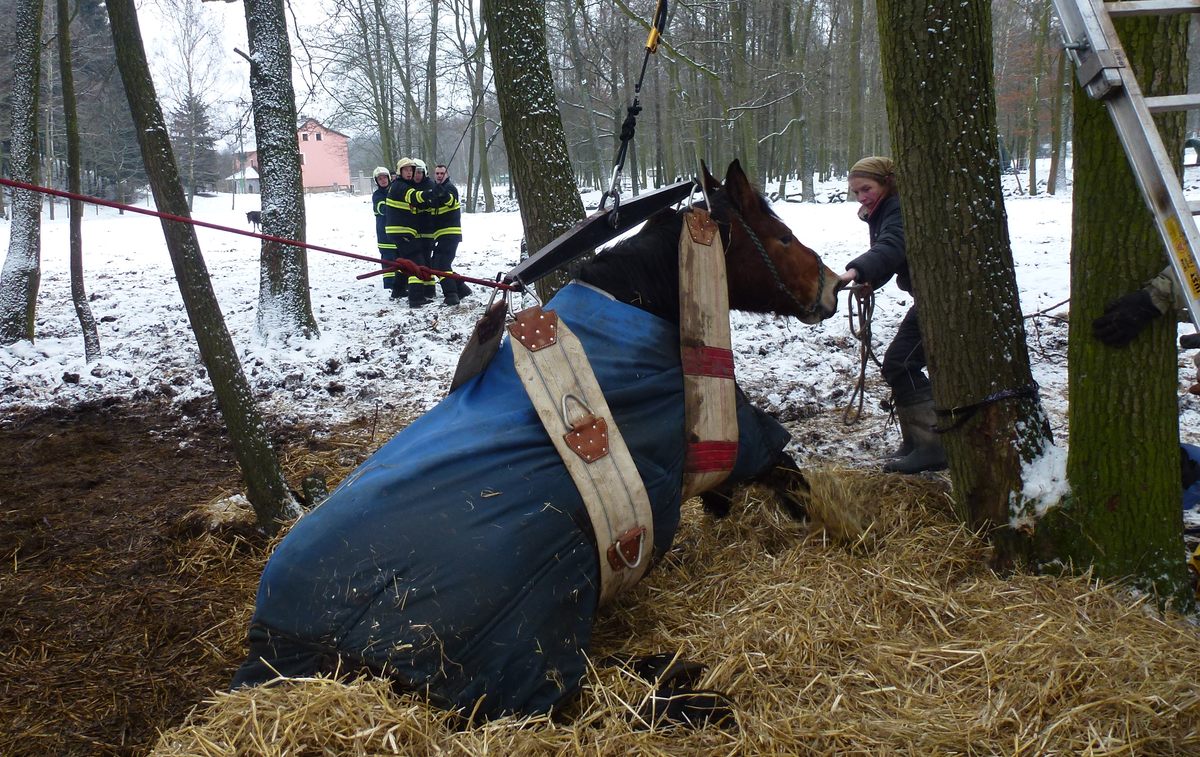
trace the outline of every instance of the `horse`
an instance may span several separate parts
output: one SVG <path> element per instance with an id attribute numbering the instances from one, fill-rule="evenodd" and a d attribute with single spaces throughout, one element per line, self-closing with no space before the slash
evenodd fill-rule
<path id="1" fill-rule="evenodd" d="M 388 442 L 347 477 L 325 501 L 300 519 L 280 542 L 263 571 L 248 635 L 249 655 L 233 679 L 234 688 L 290 677 L 367 673 L 388 678 L 397 691 L 422 692 L 432 704 L 482 718 L 547 713 L 578 689 L 584 677 L 600 589 L 597 538 L 574 483 L 514 371 L 511 340 L 506 340 L 488 365 Z M 653 554 L 666 554 L 679 524 L 684 460 L 684 409 L 680 351 L 678 249 L 683 212 L 663 211 L 649 219 L 641 231 L 579 266 L 577 280 L 563 287 L 547 304 L 579 339 L 644 484 L 653 512 Z M 703 187 L 726 247 L 729 305 L 745 311 L 774 312 L 814 324 L 836 312 L 838 277 L 774 214 L 734 160 L 722 184 L 703 169 Z M 774 470 L 790 437 L 780 424 L 737 394 L 739 446 L 730 481 L 745 481 Z"/>
<path id="2" fill-rule="evenodd" d="M 261 211 L 251 210 L 253 211 L 247 211 L 246 216 L 247 222 L 251 224 L 254 231 L 258 231 L 261 225 Z"/>

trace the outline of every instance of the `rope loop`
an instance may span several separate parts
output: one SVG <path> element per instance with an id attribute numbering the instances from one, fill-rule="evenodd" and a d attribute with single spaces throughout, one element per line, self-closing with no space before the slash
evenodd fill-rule
<path id="1" fill-rule="evenodd" d="M 847 300 L 847 316 L 850 333 L 859 341 L 859 372 L 848 402 L 842 413 L 843 424 L 848 426 L 856 423 L 862 418 L 865 399 L 866 372 L 868 361 L 873 361 L 877 366 L 882 367 L 881 362 L 874 352 L 872 342 L 872 323 L 875 306 L 875 296 L 871 286 L 859 285 L 852 289 L 853 295 Z M 855 318 L 856 314 L 860 327 L 855 329 Z"/>
<path id="2" fill-rule="evenodd" d="M 938 416 L 952 421 L 952 425 L 944 427 L 939 426 L 932 429 L 937 433 L 946 433 L 956 430 L 961 427 L 968 421 L 980 410 L 990 405 L 1003 401 L 1014 399 L 1025 399 L 1034 400 L 1038 398 L 1039 386 L 1035 381 L 1028 385 L 1015 389 L 1007 389 L 996 392 L 975 403 L 956 406 L 949 409 L 935 409 Z"/>

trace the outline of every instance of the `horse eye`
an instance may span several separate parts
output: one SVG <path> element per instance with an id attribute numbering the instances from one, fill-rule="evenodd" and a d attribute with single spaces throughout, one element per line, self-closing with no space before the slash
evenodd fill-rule
<path id="1" fill-rule="evenodd" d="M 790 235 L 785 235 L 780 238 L 780 241 L 785 245 L 790 245 L 794 238 Z"/>

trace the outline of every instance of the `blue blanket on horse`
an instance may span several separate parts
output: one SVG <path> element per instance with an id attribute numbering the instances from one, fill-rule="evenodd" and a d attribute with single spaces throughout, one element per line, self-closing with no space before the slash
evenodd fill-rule
<path id="1" fill-rule="evenodd" d="M 234 679 L 235 686 L 335 670 L 338 664 L 389 676 L 408 689 L 428 692 L 435 702 L 484 715 L 544 712 L 581 683 L 599 591 L 597 552 L 584 504 L 515 373 L 507 339 L 490 366 L 388 442 L 346 478 L 324 503 L 297 523 L 275 551 L 263 572 L 250 632 L 251 654 Z M 679 522 L 684 445 L 683 388 L 676 326 L 588 287 L 572 283 L 548 303 L 579 337 L 645 484 L 653 510 L 656 556 L 670 548 Z M 739 403 L 740 449 L 733 478 L 745 478 L 770 467 L 790 437 L 778 423 L 746 403 Z"/>

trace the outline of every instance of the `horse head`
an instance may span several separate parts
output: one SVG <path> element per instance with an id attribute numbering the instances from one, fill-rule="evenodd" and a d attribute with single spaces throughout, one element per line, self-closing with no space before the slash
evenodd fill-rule
<path id="1" fill-rule="evenodd" d="M 729 231 L 726 255 L 730 308 L 753 312 L 769 312 L 796 317 L 806 323 L 816 323 L 833 315 L 837 309 L 837 293 L 842 286 L 837 274 L 825 265 L 815 252 L 798 241 L 788 226 L 771 210 L 764 197 L 753 188 L 736 158 L 729 166 L 723 184 L 717 181 L 702 162 L 703 185 L 715 220 Z"/>

